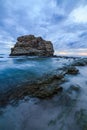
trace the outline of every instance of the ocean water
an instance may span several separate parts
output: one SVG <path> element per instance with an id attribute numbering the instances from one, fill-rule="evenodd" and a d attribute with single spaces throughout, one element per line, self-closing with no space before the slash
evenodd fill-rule
<path id="1" fill-rule="evenodd" d="M 71 76 L 72 75 L 66 76 L 67 80 L 68 81 L 63 84 L 62 83 L 63 91 L 61 94 L 57 95 L 50 99 L 42 100 L 37 98 L 33 98 L 26 96 L 23 100 L 19 100 L 18 104 L 10 105 L 9 103 L 5 108 L 1 107 L 0 108 L 0 130 L 54 130 L 87 130 L 87 124 L 86 126 L 87 120 L 87 68 L 86 66 L 84 67 L 76 67 L 79 69 L 79 73 L 80 74 Z M 26 82 L 30 82 L 42 77 L 45 74 L 52 73 L 57 69 L 61 70 L 60 69 L 60 68 L 73 62 L 72 58 L 68 59 L 64 58 L 57 58 L 59 57 L 52 58 L 28 57 L 24 56 L 16 57 L 9 57 L 8 52 L 2 51 L 4 52 L 0 54 L 0 93 L 3 93 L 9 90 L 17 87 L 22 84 L 25 84 Z M 75 91 L 75 87 L 73 90 L 69 87 L 73 85 L 78 87 Z"/>
<path id="2" fill-rule="evenodd" d="M 9 58 L 11 57 L 4 58 L 0 58 L 0 90 L 2 90 L 6 89 L 10 87 L 15 87 L 19 84 L 26 83 L 24 82 L 35 80 L 35 79 L 40 77 L 47 73 L 48 73 L 56 69 L 62 65 L 61 61 L 58 60 L 60 59 L 54 58 L 47 58 L 31 57 L 27 57 L 23 56 L 25 57 L 19 57 Z M 60 64 L 58 63 L 60 62 Z M 65 61 L 66 63 L 66 60 Z"/>

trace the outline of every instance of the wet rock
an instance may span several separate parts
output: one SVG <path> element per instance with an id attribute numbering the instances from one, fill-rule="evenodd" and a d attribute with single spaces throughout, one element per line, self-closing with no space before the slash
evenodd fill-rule
<path id="1" fill-rule="evenodd" d="M 3 94 L 2 93 L 2 98 L 0 98 L 0 105 L 8 104 L 9 102 L 11 103 L 17 101 L 21 99 L 24 99 L 25 96 L 29 96 L 36 97 L 43 99 L 49 98 L 53 96 L 59 92 L 60 92 L 64 89 L 61 86 L 61 85 L 64 81 L 64 77 L 61 75 L 55 75 L 57 74 L 53 75 L 49 74 L 50 75 L 45 75 L 44 78 L 39 79 L 35 81 L 21 85 L 15 88 L 10 90 L 7 92 Z"/>
<path id="2" fill-rule="evenodd" d="M 68 106 L 72 108 L 74 106 L 78 99 L 78 97 L 80 93 L 80 86 L 78 85 L 72 85 L 66 90 L 62 92 L 64 93 L 61 93 L 59 100 L 59 102 L 61 105 Z"/>
<path id="3" fill-rule="evenodd" d="M 37 56 L 53 56 L 54 53 L 53 44 L 49 41 L 44 40 L 40 37 L 36 37 L 33 35 L 24 35 L 26 36 L 22 36 L 17 38 L 17 42 L 11 50 L 11 52 L 10 56 L 18 56 L 22 55 Z"/>
<path id="4" fill-rule="evenodd" d="M 60 86 L 60 84 L 62 81 L 63 83 L 62 78 L 61 76 L 61 81 L 59 77 L 59 76 L 54 75 L 50 76 L 52 75 L 47 76 L 47 74 L 44 78 L 43 77 L 41 81 L 41 79 L 36 81 L 34 84 L 34 82 L 30 85 L 31 84 L 26 84 L 22 86 L 22 87 L 17 90 L 17 92 L 15 92 L 12 96 L 16 97 L 15 96 L 14 94 L 18 95 L 20 97 L 27 95 L 30 95 L 34 97 L 43 98 L 45 99 L 51 97 L 55 94 L 57 94 L 60 90 L 61 92 L 63 88 Z"/>
<path id="5" fill-rule="evenodd" d="M 61 67 L 61 69 L 57 69 L 50 73 L 46 74 L 40 78 L 35 80 L 29 81 L 28 82 L 21 85 L 17 84 L 19 85 L 17 86 L 13 89 L 13 88 L 7 92 L 3 94 L 1 92 L 0 95 L 0 105 L 7 104 L 9 102 L 16 100 L 24 99 L 25 96 L 31 96 L 45 99 L 48 98 L 52 97 L 53 96 L 59 92 L 63 91 L 62 84 L 67 81 L 67 75 L 70 74 L 76 74 L 78 73 L 78 69 L 75 67 L 70 65 L 66 65 L 66 66 Z M 62 99 L 60 99 L 61 102 L 65 102 L 67 105 L 67 101 L 69 105 L 73 99 L 76 99 L 79 92 L 79 87 L 77 86 L 73 86 L 68 90 L 67 90 L 66 94 L 62 96 Z M 24 39 L 18 39 L 20 41 Z"/>
<path id="6" fill-rule="evenodd" d="M 68 90 L 69 92 L 74 91 L 79 92 L 81 88 L 80 87 L 79 85 L 71 85 L 69 89 Z"/>
<path id="7" fill-rule="evenodd" d="M 71 66 L 67 69 L 66 74 L 68 74 L 75 75 L 79 73 L 79 70 L 75 67 Z"/>
<path id="8" fill-rule="evenodd" d="M 76 122 L 80 127 L 80 130 L 87 130 L 87 110 L 83 109 L 81 109 L 81 110 L 76 112 L 75 114 L 75 118 Z"/>
<path id="9" fill-rule="evenodd" d="M 72 65 L 75 66 L 86 66 L 87 64 L 87 58 L 79 58 L 81 59 L 76 59 Z"/>
<path id="10" fill-rule="evenodd" d="M 79 85 L 72 85 L 68 88 L 67 93 L 71 98 L 73 100 L 77 100 L 80 93 L 81 88 L 80 87 Z"/>
<path id="11" fill-rule="evenodd" d="M 63 74 L 64 72 L 66 76 L 66 74 L 75 75 L 79 73 L 79 71 L 76 67 L 71 64 L 71 65 L 64 66 L 63 68 L 59 68 L 63 71 Z"/>

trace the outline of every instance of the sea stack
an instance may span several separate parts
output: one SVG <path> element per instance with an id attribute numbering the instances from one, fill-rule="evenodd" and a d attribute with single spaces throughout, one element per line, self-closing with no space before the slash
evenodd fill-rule
<path id="1" fill-rule="evenodd" d="M 33 35 L 24 35 L 26 36 L 22 36 L 17 38 L 17 41 L 13 48 L 11 48 L 11 52 L 10 56 L 18 56 L 22 55 L 35 56 L 53 56 L 54 52 L 53 45 L 51 42 L 52 41 L 47 41 L 45 40 L 41 37 L 36 37 Z"/>

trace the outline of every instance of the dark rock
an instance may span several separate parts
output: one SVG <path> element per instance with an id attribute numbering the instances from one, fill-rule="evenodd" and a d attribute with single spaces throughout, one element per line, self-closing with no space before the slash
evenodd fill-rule
<path id="1" fill-rule="evenodd" d="M 61 93 L 59 100 L 59 104 L 66 106 L 68 106 L 72 108 L 75 104 L 78 99 L 78 97 L 80 93 L 80 86 L 78 85 L 71 85 L 68 89 L 63 91 L 63 93 Z"/>
<path id="2" fill-rule="evenodd" d="M 86 66 L 87 64 L 87 58 L 79 58 L 81 59 L 76 59 L 72 65 L 75 66 Z"/>
<path id="3" fill-rule="evenodd" d="M 75 75 L 79 73 L 79 71 L 76 67 L 71 64 L 72 65 L 63 66 L 65 67 L 59 69 L 63 71 L 63 74 L 64 72 L 66 76 L 66 74 Z"/>
<path id="4" fill-rule="evenodd" d="M 69 89 L 68 88 L 68 92 L 72 93 L 71 92 L 73 91 L 80 92 L 80 88 L 81 89 L 79 85 L 71 85 Z"/>
<path id="5" fill-rule="evenodd" d="M 61 77 L 57 75 L 58 76 L 54 75 L 50 76 L 46 75 L 44 78 L 37 80 L 39 81 L 34 82 L 31 84 L 26 84 L 19 88 L 18 88 L 17 92 L 14 92 L 12 95 L 11 93 L 12 97 L 15 97 L 14 93 L 15 95 L 16 93 L 16 98 L 18 95 L 20 97 L 28 95 L 32 95 L 31 96 L 45 99 L 51 97 L 55 94 L 56 94 L 64 89 L 59 85 L 64 81 L 62 81 L 63 77 Z"/>
<path id="6" fill-rule="evenodd" d="M 9 55 L 14 56 L 24 55 L 35 56 L 53 56 L 54 52 L 53 46 L 51 42 L 50 41 L 46 41 L 44 40 L 40 37 L 36 37 L 33 35 L 24 35 L 26 36 L 22 36 L 17 38 L 17 43 L 13 46 L 15 47 L 11 48 L 11 54 Z"/>
<path id="7" fill-rule="evenodd" d="M 39 79 L 30 83 L 27 83 L 19 86 L 15 88 L 10 90 L 4 94 L 1 95 L 1 92 L 0 95 L 0 106 L 6 105 L 10 102 L 11 103 L 19 100 L 25 98 L 23 97 L 28 96 L 37 97 L 43 99 L 49 98 L 53 96 L 59 92 L 60 92 L 64 89 L 61 86 L 61 85 L 64 81 L 64 77 L 60 75 L 59 76 L 57 75 L 45 75 L 44 78 Z"/>
<path id="8" fill-rule="evenodd" d="M 87 110 L 83 109 L 80 110 L 75 113 L 75 117 L 76 123 L 80 126 L 80 130 L 87 130 Z"/>
<path id="9" fill-rule="evenodd" d="M 70 74 L 74 75 L 79 73 L 79 71 L 76 67 L 70 66 L 67 70 L 68 71 L 65 73 Z"/>
<path id="10" fill-rule="evenodd" d="M 70 96 L 72 100 L 77 100 L 79 95 L 81 91 L 80 92 L 81 89 L 79 85 L 71 85 L 69 89 L 68 87 L 67 93 L 69 96 L 69 98 Z"/>

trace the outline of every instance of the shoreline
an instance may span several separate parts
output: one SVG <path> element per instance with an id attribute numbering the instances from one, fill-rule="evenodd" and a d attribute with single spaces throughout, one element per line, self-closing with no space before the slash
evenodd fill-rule
<path id="1" fill-rule="evenodd" d="M 30 84 L 28 80 L 25 84 L 23 84 L 19 85 L 13 89 L 13 88 L 6 92 L 7 93 L 2 93 L 0 94 L 1 96 L 0 101 L 0 105 L 2 106 L 11 102 L 11 100 L 19 100 L 24 97 L 30 95 L 28 96 L 35 97 L 36 97 L 44 99 L 52 97 L 59 92 L 63 90 L 62 85 L 63 83 L 67 82 L 67 81 L 66 77 L 70 75 L 78 75 L 79 73 L 79 69 L 78 71 L 77 66 L 86 66 L 87 64 L 87 58 L 80 58 L 66 57 L 62 57 L 58 56 L 57 58 L 61 58 L 69 60 L 69 59 L 73 59 L 73 61 L 67 65 L 67 64 L 62 67 L 61 67 L 58 69 L 54 70 L 50 73 L 46 73 L 48 74 L 42 76 L 42 77 L 38 79 L 38 78 L 34 81 L 30 81 Z M 40 57 L 39 57 L 37 58 L 42 58 Z"/>
<path id="2" fill-rule="evenodd" d="M 2 130 L 7 129 L 26 130 L 30 129 L 34 130 L 39 129 L 53 130 L 53 129 L 57 130 L 63 128 L 61 129 L 70 130 L 82 130 L 87 128 L 87 74 L 87 58 L 68 58 L 64 57 L 50 58 L 27 58 L 18 57 L 17 59 L 11 58 L 13 59 L 7 58 L 9 59 L 5 62 L 5 66 L 2 71 L 0 71 L 2 83 L 2 88 L 4 88 L 5 81 L 8 85 L 7 92 L 2 93 L 2 91 L 1 90 L 0 97 L 0 129 Z M 13 85 L 14 82 L 17 82 L 17 87 L 14 83 L 14 88 Z M 2 68 L 3 66 L 3 62 L 1 62 L 2 64 Z M 38 71 L 40 75 L 38 77 Z M 33 72 L 33 75 L 31 76 L 32 72 Z M 20 76 L 22 76 L 22 80 L 21 78 Z M 25 80 L 25 82 L 21 81 Z M 9 86 L 12 85 L 12 87 Z"/>

